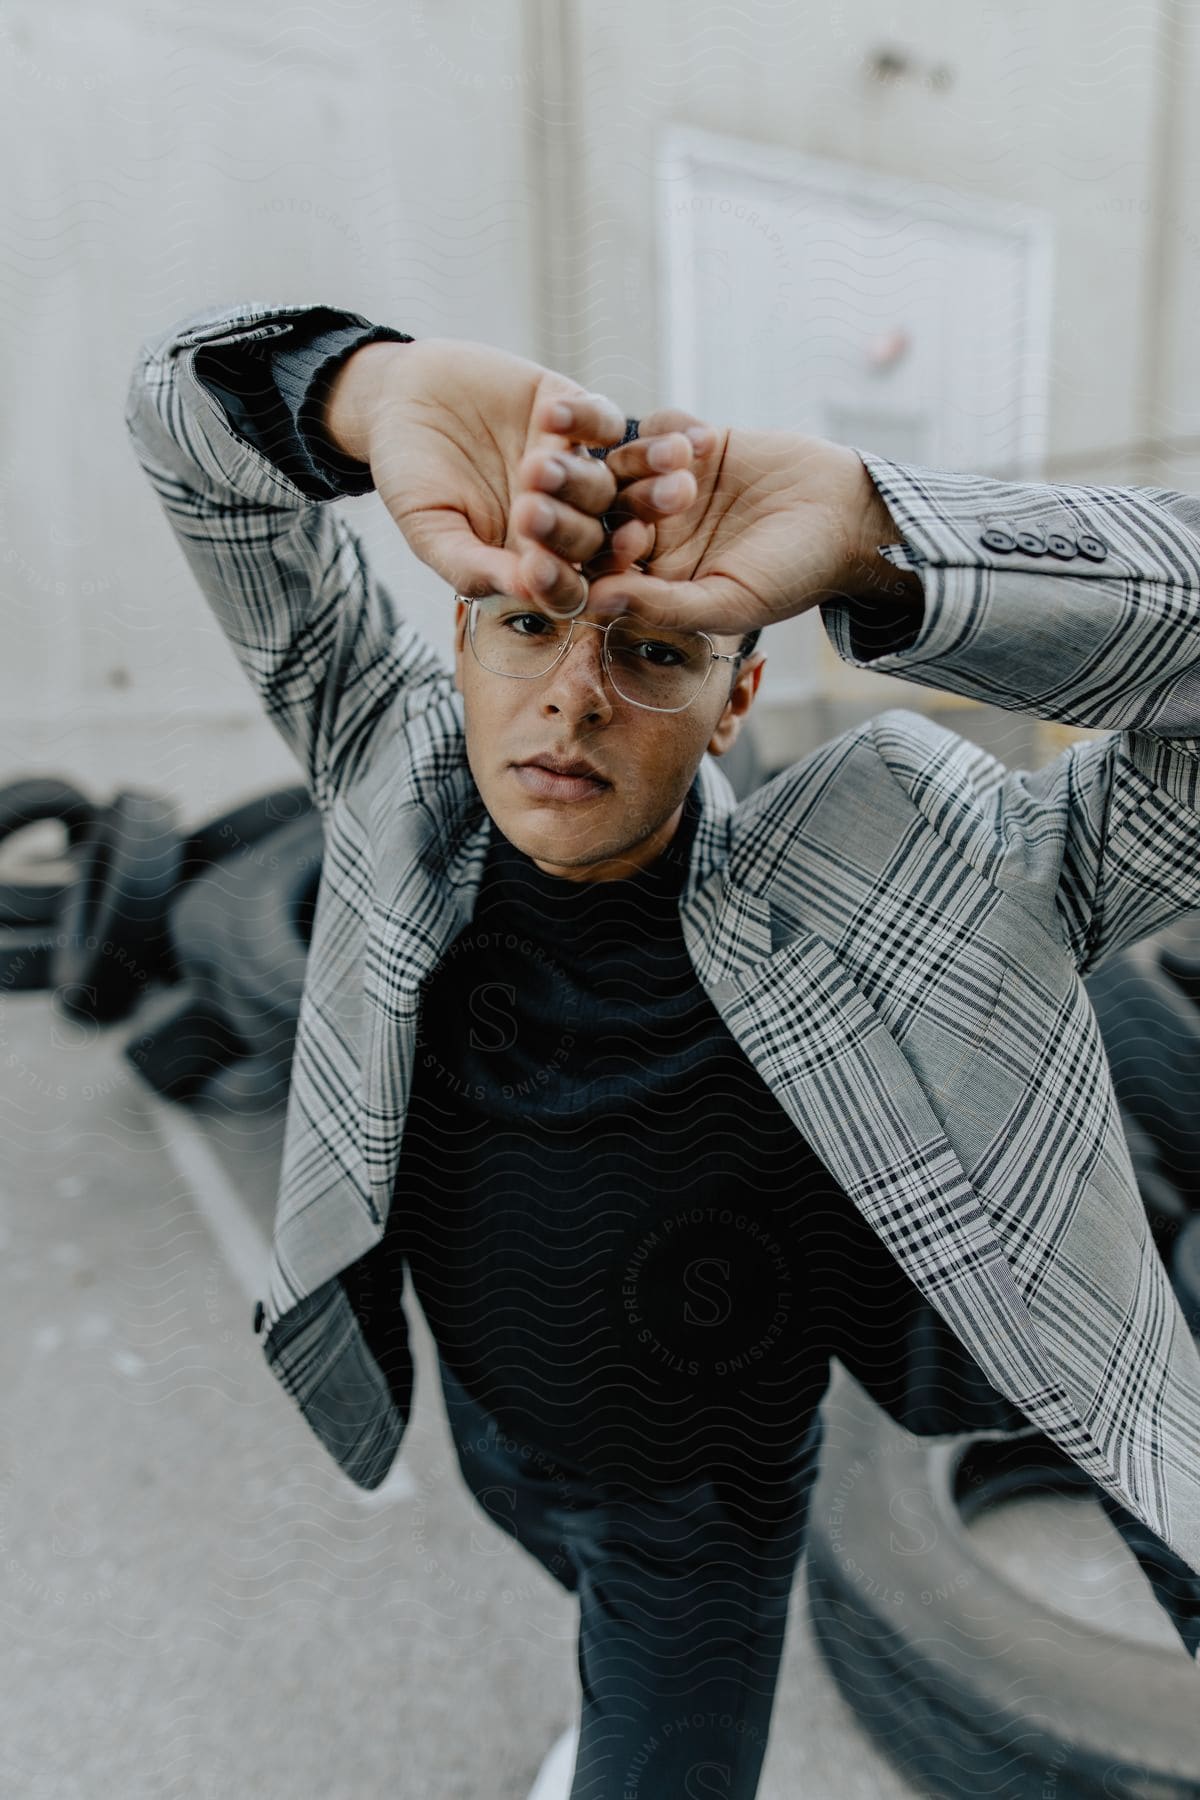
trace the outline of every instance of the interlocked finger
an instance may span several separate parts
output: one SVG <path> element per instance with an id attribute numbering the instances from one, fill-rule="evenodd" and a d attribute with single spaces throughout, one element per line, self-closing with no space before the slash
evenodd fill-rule
<path id="1" fill-rule="evenodd" d="M 535 602 L 538 606 L 567 617 L 574 616 L 587 604 L 588 582 L 580 570 L 539 550 L 530 550 L 521 554 L 516 561 L 513 591 Z"/>
<path id="2" fill-rule="evenodd" d="M 604 515 L 610 530 L 615 530 L 618 524 L 630 519 L 653 522 L 684 512 L 696 499 L 698 490 L 695 476 L 690 469 L 680 468 L 666 474 L 654 474 L 621 487 L 612 508 Z"/>
<path id="3" fill-rule="evenodd" d="M 570 450 L 542 448 L 526 453 L 519 468 L 519 493 L 542 493 L 578 511 L 599 517 L 611 503 L 616 489 L 616 479 L 604 461 Z"/>
<path id="4" fill-rule="evenodd" d="M 717 448 L 718 435 L 714 428 L 701 422 L 692 415 L 677 409 L 666 409 L 641 420 L 639 437 L 607 453 L 607 464 L 621 484 L 628 483 L 683 468 L 691 468 Z"/>
<path id="5" fill-rule="evenodd" d="M 605 528 L 600 519 L 587 515 L 546 494 L 527 493 L 520 495 L 513 507 L 512 524 L 519 535 L 568 562 L 582 563 L 595 556 L 605 542 Z"/>
<path id="6" fill-rule="evenodd" d="M 653 438 L 639 438 L 608 454 L 607 467 L 622 484 L 627 482 L 692 467 L 695 457 L 693 445 L 684 432 L 669 432 Z"/>
<path id="7" fill-rule="evenodd" d="M 584 573 L 593 580 L 645 563 L 653 556 L 655 541 L 654 527 L 648 522 L 637 520 L 627 520 L 618 525 L 614 519 L 610 526 L 610 534 L 607 542 L 598 555 L 585 565 Z"/>

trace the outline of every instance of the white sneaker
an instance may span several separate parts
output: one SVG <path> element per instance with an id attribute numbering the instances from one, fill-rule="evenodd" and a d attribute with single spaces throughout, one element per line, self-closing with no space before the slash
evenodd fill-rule
<path id="1" fill-rule="evenodd" d="M 572 1724 L 555 1742 L 546 1755 L 527 1800 L 569 1800 L 580 1735 L 579 1724 Z"/>

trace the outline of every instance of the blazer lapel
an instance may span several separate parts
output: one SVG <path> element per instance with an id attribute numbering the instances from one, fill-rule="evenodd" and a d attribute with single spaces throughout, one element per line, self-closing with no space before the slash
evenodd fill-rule
<path id="1" fill-rule="evenodd" d="M 689 895 L 681 914 L 687 946 L 698 976 L 730 1031 L 806 1139 L 918 1288 L 930 1299 L 997 1389 L 1078 1457 L 1089 1436 L 1061 1383 L 990 1220 L 902 1050 L 830 947 L 809 930 L 780 921 L 764 898 L 747 891 L 719 867 Z"/>
<path id="2" fill-rule="evenodd" d="M 421 988 L 461 930 L 471 921 L 492 825 L 468 772 L 448 782 L 432 804 L 426 796 L 386 808 L 373 823 L 377 876 L 368 927 L 364 984 L 366 1011 L 360 1090 L 361 1139 L 373 1209 L 381 1230 L 386 1225 L 395 1185 L 416 1050 Z"/>

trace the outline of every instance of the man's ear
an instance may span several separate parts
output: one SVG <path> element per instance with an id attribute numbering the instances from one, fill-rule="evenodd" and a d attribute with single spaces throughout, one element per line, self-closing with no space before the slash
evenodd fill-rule
<path id="1" fill-rule="evenodd" d="M 754 651 L 740 666 L 725 707 L 716 725 L 707 746 L 708 752 L 719 757 L 730 749 L 737 738 L 752 704 L 760 682 L 766 658 L 762 651 Z"/>
<path id="2" fill-rule="evenodd" d="M 468 653 L 466 633 L 469 605 L 462 599 L 456 596 L 455 605 L 454 632 L 454 651 L 455 663 L 454 686 L 458 692 L 462 693 L 462 671 L 464 658 Z"/>

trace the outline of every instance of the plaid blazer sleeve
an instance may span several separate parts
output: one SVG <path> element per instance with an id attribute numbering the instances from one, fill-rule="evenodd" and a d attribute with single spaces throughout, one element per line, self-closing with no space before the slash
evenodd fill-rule
<path id="1" fill-rule="evenodd" d="M 260 445 L 235 429 L 226 410 L 197 376 L 196 359 L 207 347 L 281 343 L 327 309 L 248 304 L 196 313 L 141 347 L 130 381 L 125 414 L 134 449 L 206 599 L 269 716 L 296 753 L 318 805 L 326 809 L 370 748 L 382 719 L 409 717 L 443 696 L 451 678 L 433 647 L 399 616 L 389 591 L 371 574 L 359 539 L 332 506 L 312 498 Z"/>
<path id="2" fill-rule="evenodd" d="M 885 714 L 871 727 L 880 757 L 929 821 L 999 887 L 1009 892 L 1064 942 L 1082 973 L 1200 904 L 1200 500 L 1171 490 L 1011 483 L 900 464 L 859 451 L 905 540 L 883 554 L 921 575 L 925 602 L 919 619 L 896 612 L 895 648 L 875 654 L 888 601 L 855 599 L 823 604 L 826 632 L 842 660 L 987 703 L 1106 733 L 1075 744 L 1039 771 L 1010 771 L 994 757 L 933 722 L 903 710 Z"/>

